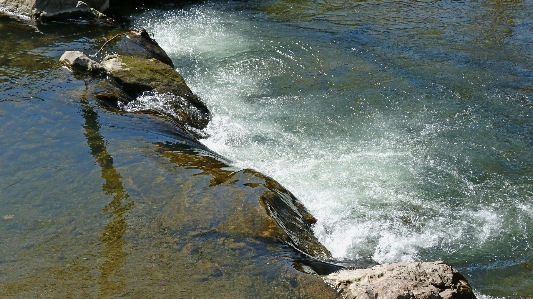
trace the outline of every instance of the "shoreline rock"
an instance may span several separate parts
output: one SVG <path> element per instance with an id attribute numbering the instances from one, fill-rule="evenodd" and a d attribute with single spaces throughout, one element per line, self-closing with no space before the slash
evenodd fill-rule
<path id="1" fill-rule="evenodd" d="M 384 264 L 365 269 L 344 269 L 334 273 L 324 276 L 324 281 L 330 285 L 343 295 L 344 298 L 351 299 L 356 298 L 360 299 L 395 298 L 403 298 L 424 299 L 428 298 L 443 299 L 457 299 L 461 298 L 466 299 L 474 299 L 476 298 L 466 278 L 455 269 L 441 261 L 419 263 L 419 262 Z"/>
<path id="2" fill-rule="evenodd" d="M 2 0 L 0 4 L 2 8 L 0 11 L 10 14 L 37 19 L 63 19 L 80 17 L 85 18 L 102 18 L 106 16 L 102 12 L 109 8 L 109 0 L 86 0 L 84 1 L 72 0 L 52 1 L 42 0 Z"/>

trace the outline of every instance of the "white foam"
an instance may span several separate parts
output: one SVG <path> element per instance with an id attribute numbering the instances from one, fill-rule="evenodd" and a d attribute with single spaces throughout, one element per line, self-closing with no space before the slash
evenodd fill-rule
<path id="1" fill-rule="evenodd" d="M 455 130 L 454 125 L 432 119 L 432 113 L 425 108 L 411 113 L 408 120 L 402 115 L 383 114 L 378 111 L 360 112 L 342 117 L 329 112 L 348 100 L 329 90 L 328 76 L 319 75 L 329 71 L 327 66 L 337 64 L 337 59 L 329 54 L 335 51 L 334 45 L 310 46 L 299 40 L 279 40 L 278 35 L 287 34 L 257 24 L 236 13 L 205 6 L 200 6 L 188 11 L 169 12 L 159 19 L 150 14 L 141 23 L 170 55 L 184 74 L 188 84 L 208 105 L 214 114 L 207 130 L 210 136 L 204 143 L 210 148 L 233 161 L 239 167 L 254 168 L 271 176 L 293 192 L 309 209 L 318 220 L 315 230 L 320 239 L 338 259 L 373 259 L 376 263 L 421 260 L 420 251 L 433 248 L 451 253 L 473 244 L 479 246 L 489 241 L 502 230 L 503 222 L 497 212 L 472 202 L 482 187 L 475 184 L 457 167 L 432 152 L 432 143 L 436 135 Z M 424 187 L 431 184 L 443 192 L 450 192 L 460 203 L 445 200 L 446 196 L 427 192 Z M 418 133 L 411 133 L 401 127 L 405 122 L 420 129 Z M 297 88 L 301 84 L 310 90 Z"/>

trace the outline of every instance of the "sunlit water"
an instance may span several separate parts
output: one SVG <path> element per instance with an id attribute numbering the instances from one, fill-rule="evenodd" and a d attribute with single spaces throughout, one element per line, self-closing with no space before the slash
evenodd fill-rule
<path id="1" fill-rule="evenodd" d="M 133 16 L 135 26 L 146 28 L 171 57 L 193 91 L 207 103 L 213 115 L 205 145 L 242 167 L 250 167 L 270 175 L 294 193 L 318 219 L 316 234 L 338 260 L 347 263 L 352 261 L 387 262 L 444 260 L 466 274 L 479 296 L 533 296 L 531 237 L 533 233 L 533 39 L 532 4 L 526 1 L 420 2 L 375 1 L 361 2 L 340 1 L 313 3 L 275 1 L 267 4 L 244 3 L 206 4 L 168 11 L 152 10 Z"/>

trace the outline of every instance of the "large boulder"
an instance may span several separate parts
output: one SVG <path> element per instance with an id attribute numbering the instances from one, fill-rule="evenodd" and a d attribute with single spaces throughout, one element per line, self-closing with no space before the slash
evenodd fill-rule
<path id="1" fill-rule="evenodd" d="M 37 18 L 71 17 L 82 16 L 99 17 L 103 16 L 101 12 L 105 11 L 109 6 L 109 0 L 87 0 L 83 1 L 73 0 L 0 0 L 0 6 L 3 11 L 25 16 Z"/>
<path id="2" fill-rule="evenodd" d="M 345 298 L 352 299 L 356 298 L 361 299 L 397 298 L 426 299 L 432 298 L 437 299 L 475 299 L 472 289 L 464 276 L 450 266 L 442 262 L 439 261 L 435 262 L 428 262 L 398 263 L 378 265 L 367 269 L 341 270 L 324 277 L 325 281 L 339 291 Z"/>
<path id="3" fill-rule="evenodd" d="M 95 55 L 91 56 L 96 59 L 105 56 L 100 62 L 96 61 L 79 51 L 66 51 L 59 60 L 65 64 L 73 71 L 80 75 L 89 74 L 95 77 L 104 77 L 97 85 L 88 87 L 106 106 L 130 112 L 140 112 L 156 114 L 172 119 L 176 124 L 196 138 L 202 137 L 200 130 L 204 129 L 210 120 L 210 113 L 207 107 L 189 88 L 182 77 L 175 69 L 172 61 L 161 47 L 148 34 L 145 30 L 124 32 L 109 38 Z"/>
<path id="4" fill-rule="evenodd" d="M 161 115 L 170 118 L 178 125 L 186 130 L 191 129 L 201 130 L 205 128 L 210 120 L 210 113 L 207 107 L 189 88 L 181 75 L 170 66 L 154 58 L 149 59 L 132 56 L 114 55 L 108 56 L 100 63 L 90 58 L 80 51 L 67 51 L 60 57 L 60 62 L 66 65 L 74 72 L 78 74 L 87 74 L 99 77 L 107 77 L 95 86 L 89 88 L 94 91 L 95 96 L 103 101 L 106 106 L 117 108 L 130 112 L 143 112 Z M 191 132 L 196 137 L 200 136 Z"/>

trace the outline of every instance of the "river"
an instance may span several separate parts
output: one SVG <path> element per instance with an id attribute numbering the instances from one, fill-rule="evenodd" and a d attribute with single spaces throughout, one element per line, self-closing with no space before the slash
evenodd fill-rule
<path id="1" fill-rule="evenodd" d="M 533 3 L 529 1 L 253 1 L 192 4 L 138 9 L 130 14 L 131 26 L 145 28 L 170 56 L 190 87 L 211 109 L 213 118 L 202 143 L 238 168 L 251 168 L 269 175 L 296 195 L 317 219 L 315 234 L 340 264 L 443 260 L 465 274 L 479 298 L 533 296 L 533 246 L 533 58 Z M 60 95 L 61 110 L 53 109 L 51 101 L 28 96 L 25 100 L 12 100 L 15 94 L 24 99 L 25 87 L 13 87 L 19 76 L 10 71 L 17 67 L 31 73 L 31 65 L 2 67 L 1 82 L 12 91 L 3 91 L 0 100 L 2 191 L 0 195 L 5 221 L 21 217 L 13 198 L 23 198 L 32 202 L 27 219 L 51 212 L 51 205 L 38 204 L 43 188 L 51 196 L 73 191 L 75 200 L 67 205 L 57 200 L 59 214 L 45 219 L 72 225 L 68 234 L 85 234 L 74 223 L 73 211 L 81 211 L 84 230 L 101 230 L 104 224 L 92 223 L 86 208 L 101 209 L 97 204 L 84 205 L 82 193 L 90 194 L 96 200 L 106 196 L 98 191 L 99 168 L 87 172 L 94 160 L 84 148 L 86 141 L 88 108 Z M 121 174 L 137 163 L 150 164 L 152 143 L 171 142 L 176 138 L 166 123 L 150 121 L 146 129 L 136 127 L 149 122 L 143 117 L 100 112 L 101 130 Z M 130 195 L 114 191 L 124 209 L 129 209 L 128 197 L 156 195 L 149 186 L 112 174 L 115 183 L 124 184 Z M 27 45 L 23 48 L 50 65 L 57 57 L 56 48 L 64 48 L 60 41 L 44 46 Z M 47 75 L 41 97 L 57 97 L 64 92 L 53 90 L 54 82 L 63 80 L 64 74 Z M 169 179 L 161 173 L 170 166 L 156 163 L 134 175 Z M 82 33 L 74 42 L 68 38 L 68 46 L 78 43 L 87 49 L 87 38 L 97 38 L 102 33 Z M 52 170 L 59 185 L 52 188 L 42 176 Z M 19 117 L 32 118 L 32 124 L 19 125 Z M 37 156 L 33 150 L 44 145 L 48 150 Z M 39 229 L 42 222 L 22 222 Z M 22 243 L 10 250 L 27 250 Z M 158 183 L 158 192 L 171 193 Z M 144 204 L 137 201 L 131 209 L 139 209 Z M 22 139 L 13 151 L 13 141 Z M 30 169 L 40 175 L 28 175 Z M 126 152 L 125 147 L 139 149 Z M 31 77 L 40 76 L 37 69 Z M 111 213 L 120 218 L 122 213 Z"/>

